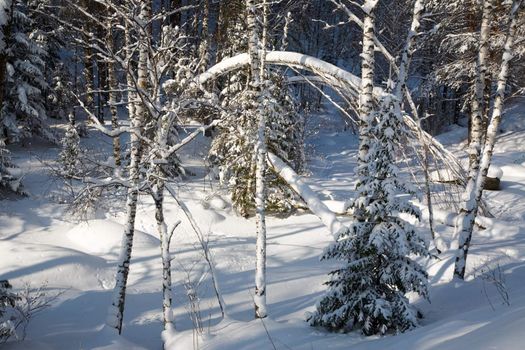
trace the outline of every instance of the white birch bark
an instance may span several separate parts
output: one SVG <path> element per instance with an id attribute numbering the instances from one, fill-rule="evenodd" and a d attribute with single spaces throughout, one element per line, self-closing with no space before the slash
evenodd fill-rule
<path id="1" fill-rule="evenodd" d="M 405 46 L 402 51 L 401 54 L 398 77 L 395 88 L 394 93 L 398 100 L 401 101 L 403 97 L 403 93 L 406 86 L 410 64 L 414 49 L 415 42 L 420 28 L 420 23 L 425 7 L 425 0 L 416 0 L 414 4 L 412 22 L 406 39 Z"/>
<path id="2" fill-rule="evenodd" d="M 489 54 L 489 46 L 490 24 L 494 6 L 494 0 L 484 0 L 483 5 L 482 24 L 481 22 L 479 49 L 477 61 L 477 73 L 475 81 L 475 93 L 471 107 L 471 124 L 469 150 L 469 169 L 467 183 L 467 187 L 472 186 L 479 168 L 480 157 L 484 134 L 483 125 L 483 115 L 484 107 L 488 102 L 484 101 L 487 66 L 487 62 Z"/>
<path id="3" fill-rule="evenodd" d="M 125 25 L 124 37 L 125 41 L 125 56 L 127 68 L 126 71 L 127 99 L 128 99 L 127 107 L 128 109 L 128 116 L 131 121 L 135 113 L 135 104 L 134 81 L 131 73 L 133 56 L 132 58 L 132 47 L 131 49 L 132 42 L 130 30 L 130 26 L 126 20 Z"/>
<path id="4" fill-rule="evenodd" d="M 361 82 L 359 92 L 359 139 L 358 162 L 358 175 L 361 183 L 364 178 L 368 176 L 366 168 L 368 161 L 368 153 L 373 141 L 370 131 L 373 121 L 372 111 L 373 111 L 374 96 L 373 92 L 374 86 L 374 79 L 375 59 L 374 55 L 375 47 L 375 23 L 374 10 L 378 0 L 367 0 L 362 7 L 364 12 L 362 50 L 361 56 L 362 60 L 361 69 Z M 364 221 L 363 212 L 362 208 L 357 207 L 354 211 L 355 218 L 360 221 Z"/>
<path id="5" fill-rule="evenodd" d="M 256 154 L 256 191 L 255 195 L 256 217 L 256 256 L 255 279 L 255 292 L 254 296 L 255 318 L 263 318 L 267 316 L 266 295 L 266 226 L 265 213 L 266 187 L 265 178 L 267 169 L 266 158 L 266 139 L 265 135 L 266 123 L 266 118 L 264 114 L 259 114 L 257 137 L 255 150 Z M 261 69 L 265 69 L 261 65 L 261 57 L 259 54 L 259 40 L 257 24 L 256 3 L 254 0 L 246 0 L 247 20 L 249 36 L 249 53 L 250 61 L 251 87 L 259 92 L 260 88 Z M 258 94 L 253 98 L 259 98 Z"/>
<path id="6" fill-rule="evenodd" d="M 473 189 L 475 185 L 477 173 L 479 172 L 479 165 L 484 134 L 483 125 L 483 116 L 484 96 L 486 77 L 489 43 L 488 43 L 490 31 L 490 22 L 494 5 L 492 0 L 484 0 L 482 20 L 480 34 L 480 39 L 477 63 L 477 73 L 475 81 L 475 93 L 471 107 L 471 124 L 469 148 L 468 150 L 469 156 L 469 169 L 467 177 L 467 183 L 465 193 L 473 194 Z M 468 208 L 462 207 L 461 212 L 468 213 Z M 465 198 L 467 202 L 471 198 Z"/>
<path id="7" fill-rule="evenodd" d="M 169 331 L 175 329 L 174 320 L 172 309 L 172 290 L 171 267 L 171 260 L 170 246 L 173 230 L 169 233 L 164 216 L 164 194 L 165 184 L 160 171 L 157 171 L 158 178 L 154 187 L 154 191 L 153 195 L 156 209 L 155 214 L 157 229 L 159 235 L 160 241 L 162 269 L 162 289 L 163 311 L 163 317 L 164 329 Z"/>
<path id="8" fill-rule="evenodd" d="M 473 229 L 482 195 L 486 177 L 491 161 L 497 134 L 503 112 L 505 92 L 509 71 L 510 62 L 513 57 L 513 49 L 515 36 L 517 25 L 517 15 L 523 0 L 513 0 L 509 17 L 509 27 L 507 32 L 500 70 L 498 78 L 498 82 L 492 115 L 487 131 L 486 138 L 481 155 L 481 159 L 479 169 L 476 173 L 474 184 L 467 187 L 464 197 L 465 202 L 458 221 L 456 231 L 459 235 L 458 250 L 455 263 L 454 273 L 454 277 L 461 279 L 465 278 L 466 261 L 472 237 Z"/>
<path id="9" fill-rule="evenodd" d="M 127 218 L 121 246 L 116 277 L 116 283 L 107 321 L 108 325 L 116 329 L 121 335 L 125 304 L 126 290 L 131 258 L 133 244 L 134 230 L 140 180 L 141 150 L 141 142 L 139 136 L 143 126 L 146 109 L 143 103 L 138 102 L 134 109 L 135 113 L 131 116 L 131 123 L 134 130 L 130 135 L 131 152 L 129 170 L 130 183 L 131 185 L 128 190 L 126 204 L 126 214 Z M 148 54 L 147 39 L 143 34 L 139 38 L 140 50 L 139 48 L 138 79 L 137 84 L 139 89 L 146 89 L 148 85 L 148 75 L 147 66 Z M 151 3 L 147 0 L 142 0 L 139 18 L 142 23 L 147 23 L 151 12 L 149 7 Z"/>
<path id="10" fill-rule="evenodd" d="M 287 12 L 287 13 L 285 17 L 285 24 L 283 29 L 283 33 L 281 43 L 280 49 L 281 51 L 285 51 L 288 47 L 289 41 L 288 43 L 289 29 L 290 25 L 292 21 L 292 19 L 291 12 Z"/>

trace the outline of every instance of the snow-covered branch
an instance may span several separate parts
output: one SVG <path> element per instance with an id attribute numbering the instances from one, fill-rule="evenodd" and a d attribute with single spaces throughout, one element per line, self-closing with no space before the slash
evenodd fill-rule
<path id="1" fill-rule="evenodd" d="M 296 172 L 277 156 L 270 152 L 268 152 L 268 160 L 269 164 L 280 177 L 289 184 L 292 189 L 303 199 L 313 214 L 320 218 L 324 225 L 328 228 L 330 233 L 335 237 L 338 232 L 344 227 L 343 225 L 332 211 L 321 201 L 317 195 L 301 178 Z"/>

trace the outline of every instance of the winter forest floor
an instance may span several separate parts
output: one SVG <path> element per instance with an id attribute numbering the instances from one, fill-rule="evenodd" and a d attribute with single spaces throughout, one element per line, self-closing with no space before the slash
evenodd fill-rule
<path id="1" fill-rule="evenodd" d="M 453 227 L 445 225 L 438 215 L 436 230 L 451 247 L 437 258 L 422 261 L 431 276 L 430 304 L 424 300 L 414 300 L 424 316 L 420 328 L 397 336 L 365 337 L 355 333 L 335 334 L 309 327 L 305 321 L 305 312 L 313 310 L 333 263 L 319 261 L 320 252 L 332 241 L 328 232 L 315 215 L 304 213 L 285 218 L 268 217 L 268 296 L 269 318 L 254 321 L 252 294 L 254 280 L 255 222 L 235 215 L 224 192 L 207 176 L 203 161 L 208 140 L 202 136 L 183 150 L 182 161 L 195 174 L 179 184 L 176 190 L 188 206 L 208 240 L 215 262 L 222 293 L 225 299 L 227 316 L 222 321 L 196 236 L 174 201 L 168 197 L 166 207 L 168 224 L 180 219 L 182 223 L 175 232 L 172 245 L 174 260 L 173 282 L 177 333 L 169 335 L 169 345 L 174 349 L 419 349 L 523 349 L 525 333 L 525 180 L 525 100 L 509 104 L 492 162 L 503 170 L 502 191 L 486 192 L 486 199 L 494 219 L 487 220 L 486 228 L 475 233 L 467 268 L 467 282 L 461 283 L 451 282 L 454 257 Z M 126 305 L 123 336 L 119 337 L 102 328 L 110 301 L 118 251 L 123 231 L 121 205 L 100 209 L 86 222 L 80 223 L 70 218 L 62 199 L 67 197 L 59 181 L 52 177 L 46 164 L 54 160 L 59 150 L 45 144 L 33 144 L 12 149 L 14 159 L 25 175 L 23 181 L 30 196 L 21 199 L 9 198 L 0 201 L 0 279 L 8 279 L 16 289 L 29 282 L 32 287 L 44 286 L 48 295 L 61 293 L 49 308 L 41 312 L 29 323 L 26 340 L 5 345 L 1 349 L 161 349 L 161 268 L 159 241 L 155 234 L 154 206 L 147 196 L 141 197 Z M 349 131 L 344 131 L 337 118 L 317 117 L 316 121 L 323 126 L 308 138 L 310 176 L 306 180 L 332 210 L 341 211 L 344 203 L 354 192 L 357 137 Z M 455 154 L 465 158 L 466 128 L 455 126 L 438 138 Z M 82 140 L 85 147 L 100 151 L 100 135 L 92 131 L 89 138 Z M 188 293 L 193 290 L 201 297 L 190 303 Z M 420 222 L 417 228 L 428 231 L 427 222 Z M 111 146 L 106 139 L 103 146 L 108 152 Z M 202 336 L 196 336 L 196 327 L 202 330 Z"/>

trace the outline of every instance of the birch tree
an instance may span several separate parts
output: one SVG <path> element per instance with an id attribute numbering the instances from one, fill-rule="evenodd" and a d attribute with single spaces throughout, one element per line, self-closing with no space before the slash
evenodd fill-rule
<path id="1" fill-rule="evenodd" d="M 256 156 L 256 187 L 255 201 L 256 209 L 256 258 L 255 281 L 255 293 L 254 297 L 255 313 L 255 318 L 264 318 L 267 316 L 266 297 L 266 219 L 265 214 L 266 188 L 266 184 L 265 180 L 267 168 L 266 157 L 266 117 L 264 113 L 258 113 L 257 139 L 255 148 Z M 254 0 L 246 0 L 247 19 L 247 23 L 249 35 L 248 48 L 250 59 L 250 66 L 251 88 L 255 91 L 254 102 L 258 100 L 257 92 L 261 89 L 261 74 L 264 70 L 264 65 L 259 54 L 259 33 L 257 21 L 258 18 L 256 4 Z M 266 2 L 262 5 L 266 8 Z M 253 108 L 258 108 L 256 104 Z"/>
<path id="2" fill-rule="evenodd" d="M 366 172 L 366 165 L 369 161 L 368 152 L 370 145 L 372 136 L 369 132 L 373 122 L 373 117 L 372 113 L 374 106 L 373 94 L 375 61 L 374 56 L 376 38 L 375 33 L 374 10 L 377 5 L 378 0 L 368 0 L 363 4 L 362 9 L 364 14 L 363 27 L 361 77 L 359 96 L 359 139 L 358 162 L 358 172 L 359 182 L 368 176 Z M 365 221 L 363 208 L 358 206 L 354 211 L 354 215 L 357 221 Z"/>
<path id="3" fill-rule="evenodd" d="M 469 183 L 464 194 L 464 204 L 459 216 L 456 231 L 459 236 L 459 246 L 456 258 L 454 273 L 454 277 L 464 280 L 466 267 L 466 261 L 472 237 L 474 225 L 481 199 L 486 178 L 491 161 L 499 127 L 503 113 L 505 92 L 506 91 L 511 61 L 514 55 L 514 50 L 515 36 L 518 24 L 518 17 L 523 1 L 521 0 L 513 0 L 510 8 L 510 12 L 508 18 L 508 27 L 502 57 L 493 109 L 479 163 L 479 171 L 474 170 Z M 481 51 L 482 47 L 480 49 L 480 56 L 483 55 Z"/>
<path id="4" fill-rule="evenodd" d="M 132 251 L 135 228 L 135 223 L 140 181 L 140 171 L 142 150 L 139 136 L 143 130 L 143 125 L 147 111 L 142 101 L 138 101 L 134 107 L 134 114 L 130 116 L 132 132 L 130 135 L 130 152 L 129 175 L 130 186 L 128 190 L 126 202 L 126 222 L 123 236 L 116 277 L 116 282 L 107 322 L 109 326 L 115 328 L 119 334 L 122 332 L 122 326 L 125 304 L 126 290 Z M 151 13 L 151 2 L 148 0 L 142 0 L 140 3 L 139 19 L 142 26 L 140 29 L 140 36 L 138 41 L 139 47 L 139 54 L 137 74 L 137 88 L 143 90 L 147 90 L 149 86 L 148 79 L 148 31 L 147 27 Z"/>

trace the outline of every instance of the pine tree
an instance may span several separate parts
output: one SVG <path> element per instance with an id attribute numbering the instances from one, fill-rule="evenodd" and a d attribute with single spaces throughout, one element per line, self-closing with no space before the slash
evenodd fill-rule
<path id="1" fill-rule="evenodd" d="M 364 334 L 369 335 L 390 331 L 401 332 L 413 328 L 418 324 L 416 311 L 409 303 L 406 293 L 415 292 L 427 299 L 427 274 L 420 265 L 408 256 L 414 254 L 424 256 L 428 255 L 427 244 L 413 226 L 398 215 L 405 213 L 419 218 L 419 212 L 408 200 L 407 194 L 413 194 L 414 190 L 400 179 L 399 170 L 395 164 L 395 152 L 404 132 L 401 115 L 395 112 L 395 99 L 389 95 L 381 99 L 378 111 L 372 112 L 372 117 L 379 122 L 363 131 L 375 136 L 375 141 L 370 144 L 366 161 L 359 166 L 359 173 L 370 175 L 361 177 L 357 187 L 357 197 L 350 205 L 351 210 L 360 209 L 361 220 L 356 220 L 346 229 L 339 232 L 337 239 L 323 254 L 322 259 L 335 259 L 343 262 L 341 267 L 331 272 L 331 280 L 326 283 L 330 288 L 317 305 L 317 311 L 308 317 L 310 324 L 337 330 L 361 329 Z"/>

